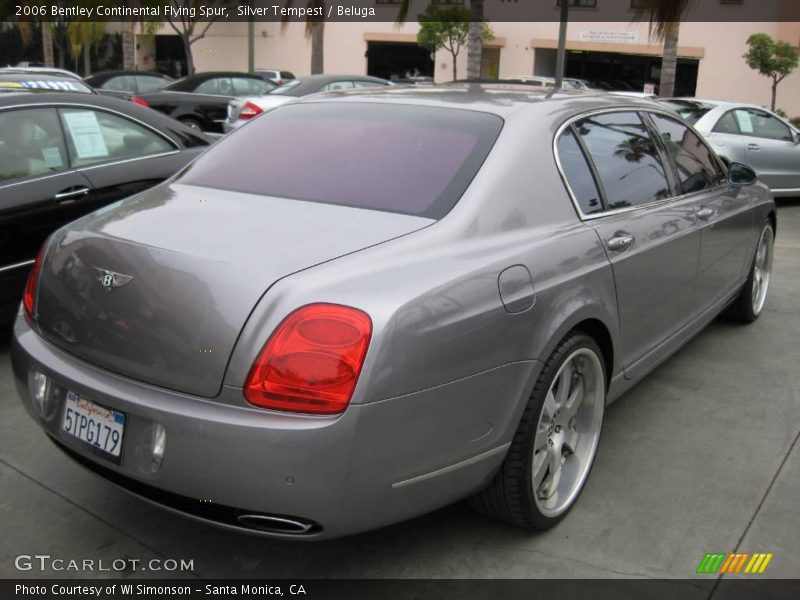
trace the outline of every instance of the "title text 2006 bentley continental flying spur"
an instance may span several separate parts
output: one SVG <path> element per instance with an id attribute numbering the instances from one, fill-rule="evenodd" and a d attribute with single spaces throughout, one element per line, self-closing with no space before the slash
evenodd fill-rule
<path id="1" fill-rule="evenodd" d="M 702 139 L 675 114 L 649 101 L 575 91 L 538 93 L 527 88 L 455 85 L 424 89 L 404 88 L 315 96 L 288 104 L 232 134 L 161 185 L 58 229 L 44 245 L 32 270 L 13 332 L 13 369 L 23 403 L 56 446 L 87 468 L 135 494 L 180 513 L 233 529 L 289 538 L 334 537 L 394 523 L 467 497 L 480 510 L 524 527 L 546 529 L 565 517 L 587 480 L 600 437 L 605 407 L 724 310 L 742 321 L 754 321 L 765 306 L 776 227 L 773 197 L 747 165 L 723 165 Z"/>

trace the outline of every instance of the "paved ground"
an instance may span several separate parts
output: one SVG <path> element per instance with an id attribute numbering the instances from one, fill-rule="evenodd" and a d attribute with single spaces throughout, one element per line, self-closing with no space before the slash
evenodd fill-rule
<path id="1" fill-rule="evenodd" d="M 460 504 L 390 528 L 340 540 L 316 543 L 282 543 L 223 532 L 176 517 L 130 497 L 71 463 L 49 444 L 20 407 L 11 380 L 7 341 L 0 344 L 0 577 L 26 576 L 12 567 L 16 555 L 42 553 L 60 557 L 105 559 L 166 557 L 194 559 L 195 577 L 372 577 L 467 578 L 607 577 L 690 578 L 706 552 L 761 551 L 775 553 L 765 576 L 800 578 L 800 447 L 800 368 L 800 199 L 781 202 L 774 274 L 766 311 L 755 325 L 746 327 L 719 320 L 610 408 L 595 468 L 578 506 L 562 524 L 546 534 L 533 534 L 484 518 Z"/>

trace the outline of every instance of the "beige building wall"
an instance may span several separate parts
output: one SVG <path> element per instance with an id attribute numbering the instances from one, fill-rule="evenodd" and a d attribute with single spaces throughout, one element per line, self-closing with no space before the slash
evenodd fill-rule
<path id="1" fill-rule="evenodd" d="M 682 23 L 679 41 L 679 56 L 699 58 L 697 96 L 769 105 L 771 80 L 748 68 L 742 57 L 746 50 L 746 39 L 753 33 L 762 32 L 800 46 L 800 23 L 733 23 Z M 391 22 L 326 23 L 325 30 L 325 73 L 367 73 L 367 41 L 395 41 L 414 42 L 419 26 L 415 21 L 400 26 Z M 496 38 L 491 44 L 500 47 L 500 78 L 533 74 L 536 48 L 556 48 L 558 22 L 528 23 L 502 22 L 491 24 Z M 648 24 L 624 22 L 591 23 L 571 22 L 568 27 L 568 49 L 660 55 L 661 45 L 649 39 Z M 288 69 L 299 76 L 310 73 L 310 41 L 306 38 L 304 23 L 290 23 L 283 29 L 280 23 L 257 23 L 255 27 L 255 65 L 261 67 Z M 219 23 L 212 26 L 205 38 L 194 44 L 194 57 L 197 70 L 247 70 L 247 26 L 243 23 Z M 800 116 L 800 68 L 778 87 L 778 106 L 792 116 Z M 452 59 L 447 51 L 439 51 L 435 58 L 435 79 L 440 82 L 452 80 Z M 457 62 L 459 78 L 466 76 L 466 49 L 462 49 Z M 164 35 L 172 32 L 167 25 L 161 29 Z"/>

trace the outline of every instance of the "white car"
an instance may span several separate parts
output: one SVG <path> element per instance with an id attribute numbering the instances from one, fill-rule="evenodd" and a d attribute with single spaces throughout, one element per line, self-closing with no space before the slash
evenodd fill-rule
<path id="1" fill-rule="evenodd" d="M 286 103 L 294 99 L 316 93 L 361 88 L 373 88 L 393 85 L 389 80 L 363 75 L 323 75 L 319 74 L 294 79 L 264 95 L 238 98 L 231 100 L 228 105 L 227 117 L 223 124 L 224 133 L 229 133 L 265 111 Z"/>
<path id="2" fill-rule="evenodd" d="M 692 98 L 673 98 L 660 101 L 675 110 L 706 138 L 723 161 L 729 164 L 735 162 L 747 164 L 757 171 L 761 181 L 769 186 L 775 197 L 800 195 L 800 131 L 778 115 L 762 107 L 751 104 Z"/>

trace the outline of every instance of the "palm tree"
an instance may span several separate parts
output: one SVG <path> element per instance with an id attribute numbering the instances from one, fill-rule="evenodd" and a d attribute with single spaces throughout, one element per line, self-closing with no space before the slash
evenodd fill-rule
<path id="1" fill-rule="evenodd" d="M 306 19 L 305 35 L 311 42 L 311 74 L 320 74 L 324 72 L 324 17 L 312 16 L 310 14 Z M 306 0 L 306 6 L 309 10 L 309 13 L 314 13 L 314 9 L 322 9 L 317 11 L 324 15 L 326 14 L 325 5 L 325 0 Z M 282 33 L 288 23 L 288 17 L 283 17 L 281 27 Z M 285 0 L 285 7 L 289 8 L 294 4 L 294 0 Z"/>
<path id="2" fill-rule="evenodd" d="M 651 37 L 663 42 L 663 53 L 661 73 L 659 85 L 659 95 L 663 97 L 674 96 L 678 41 L 680 30 L 680 22 L 682 18 L 694 4 L 695 0 L 643 0 L 641 6 L 637 9 L 636 18 L 645 18 L 649 20 Z"/>
<path id="3" fill-rule="evenodd" d="M 91 74 L 91 47 L 95 45 L 101 41 L 105 33 L 105 22 L 70 21 L 67 25 L 67 34 L 72 55 L 77 58 L 82 52 L 84 64 L 83 66 L 84 76 Z"/>

